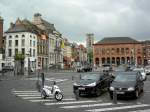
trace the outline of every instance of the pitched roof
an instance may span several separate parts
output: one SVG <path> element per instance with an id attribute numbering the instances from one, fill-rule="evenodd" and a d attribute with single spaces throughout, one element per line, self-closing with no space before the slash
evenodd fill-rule
<path id="1" fill-rule="evenodd" d="M 6 31 L 6 33 L 10 33 L 23 32 L 29 32 L 37 34 L 41 34 L 39 33 L 42 32 L 42 30 L 37 27 L 37 26 L 33 24 L 29 21 L 26 19 L 22 20 L 22 22 L 19 18 L 15 23 L 16 24 L 11 24 L 10 28 Z"/>
<path id="2" fill-rule="evenodd" d="M 140 42 L 136 40 L 129 37 L 106 37 L 96 43 L 97 44 L 118 44 L 123 43 L 121 44 L 130 43 L 138 43 Z"/>

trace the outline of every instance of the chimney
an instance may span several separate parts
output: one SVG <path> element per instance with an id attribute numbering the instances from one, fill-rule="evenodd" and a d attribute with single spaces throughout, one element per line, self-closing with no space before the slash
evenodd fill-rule
<path id="1" fill-rule="evenodd" d="M 12 27 L 13 29 L 14 25 L 11 21 L 10 26 L 11 29 Z"/>
<path id="2" fill-rule="evenodd" d="M 34 15 L 33 22 L 36 26 L 37 25 L 41 23 L 41 18 L 42 20 L 41 16 L 43 16 L 39 13 L 35 13 Z"/>

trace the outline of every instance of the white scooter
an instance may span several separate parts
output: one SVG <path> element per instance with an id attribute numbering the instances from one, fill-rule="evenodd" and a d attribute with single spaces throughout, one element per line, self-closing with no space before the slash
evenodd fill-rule
<path id="1" fill-rule="evenodd" d="M 41 91 L 41 97 L 45 99 L 48 97 L 52 97 L 51 96 L 55 98 L 57 101 L 61 101 L 63 99 L 63 95 L 61 91 L 57 85 L 56 86 L 56 82 L 54 82 L 53 86 L 46 86 L 45 84 Z"/>

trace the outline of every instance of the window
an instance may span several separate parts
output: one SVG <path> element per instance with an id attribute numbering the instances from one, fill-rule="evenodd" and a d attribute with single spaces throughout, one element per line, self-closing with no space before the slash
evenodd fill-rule
<path id="1" fill-rule="evenodd" d="M 9 40 L 9 47 L 13 46 L 12 45 L 12 40 Z"/>
<path id="2" fill-rule="evenodd" d="M 33 49 L 33 56 L 35 56 L 35 49 Z"/>
<path id="3" fill-rule="evenodd" d="M 22 54 L 25 55 L 25 48 L 22 48 Z"/>
<path id="4" fill-rule="evenodd" d="M 117 48 L 117 54 L 119 54 L 120 50 L 121 49 Z"/>
<path id="5" fill-rule="evenodd" d="M 15 49 L 15 55 L 18 54 L 18 49 Z"/>
<path id="6" fill-rule="evenodd" d="M 124 48 L 121 48 L 121 53 L 124 54 Z"/>
<path id="7" fill-rule="evenodd" d="M 8 49 L 8 56 L 11 57 L 12 55 L 12 49 Z"/>
<path id="8" fill-rule="evenodd" d="M 126 52 L 128 55 L 129 51 L 129 48 L 126 48 Z"/>
<path id="9" fill-rule="evenodd" d="M 33 41 L 33 45 L 35 48 L 35 41 Z"/>
<path id="10" fill-rule="evenodd" d="M 22 36 L 23 37 L 25 37 L 24 33 Z"/>
<path id="11" fill-rule="evenodd" d="M 25 46 L 25 39 L 22 39 L 22 46 Z"/>
<path id="12" fill-rule="evenodd" d="M 106 49 L 102 48 L 102 55 L 105 55 L 105 50 Z"/>
<path id="13" fill-rule="evenodd" d="M 18 40 L 15 40 L 15 46 L 18 46 Z"/>
<path id="14" fill-rule="evenodd" d="M 14 36 L 17 38 L 18 38 L 18 35 Z"/>
<path id="15" fill-rule="evenodd" d="M 30 56 L 32 56 L 32 51 L 30 47 Z"/>
<path id="16" fill-rule="evenodd" d="M 32 46 L 32 40 L 30 40 L 30 46 Z"/>
<path id="17" fill-rule="evenodd" d="M 29 36 L 32 38 L 32 35 Z"/>
<path id="18" fill-rule="evenodd" d="M 9 36 L 9 38 L 12 38 L 12 36 Z"/>

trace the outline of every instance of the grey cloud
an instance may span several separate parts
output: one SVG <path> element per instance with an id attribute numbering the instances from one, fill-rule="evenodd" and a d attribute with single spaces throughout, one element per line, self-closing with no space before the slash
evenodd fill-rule
<path id="1" fill-rule="evenodd" d="M 149 8 L 150 1 L 148 0 L 58 0 L 42 0 L 44 1 L 38 0 L 24 0 L 26 1 L 19 0 L 15 0 L 11 4 L 9 0 L 1 0 L 0 3 L 1 10 L 0 11 L 2 15 L 5 20 L 5 31 L 8 27 L 10 22 L 13 21 L 13 22 L 18 18 L 16 17 L 25 18 L 32 20 L 33 16 L 34 13 L 39 12 L 42 14 L 43 18 L 44 18 L 48 21 L 55 24 L 56 28 L 65 36 L 69 38 L 70 40 L 79 41 L 85 41 L 85 34 L 88 33 L 95 33 L 96 40 L 99 40 L 104 37 L 113 36 L 128 36 L 133 37 L 140 40 L 145 39 L 149 39 L 150 33 L 149 31 L 150 27 L 150 6 Z"/>

